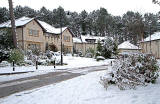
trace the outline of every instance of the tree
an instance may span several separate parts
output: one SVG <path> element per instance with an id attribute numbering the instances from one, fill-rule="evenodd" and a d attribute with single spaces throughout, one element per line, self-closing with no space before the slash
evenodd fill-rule
<path id="1" fill-rule="evenodd" d="M 16 36 L 16 32 L 15 19 L 13 9 L 13 5 L 12 0 L 8 0 L 9 4 L 9 8 L 11 20 L 11 24 L 12 28 L 11 26 L 12 30 L 12 32 L 13 42 L 16 49 L 17 47 L 17 41 Z"/>
<path id="2" fill-rule="evenodd" d="M 104 41 L 104 43 L 102 45 L 102 52 L 101 53 L 103 57 L 108 58 L 112 58 L 110 57 L 117 54 L 117 46 L 115 40 L 110 37 L 107 37 Z"/>
<path id="3" fill-rule="evenodd" d="M 58 7 L 58 8 L 53 10 L 54 26 L 56 27 L 60 27 L 60 23 L 62 26 L 63 27 L 65 27 L 69 25 L 69 23 L 65 12 L 63 8 L 62 7 Z"/>
<path id="4" fill-rule="evenodd" d="M 96 51 L 96 57 L 99 56 L 101 56 L 102 50 L 102 45 L 100 40 L 99 39 L 97 44 Z"/>
<path id="5" fill-rule="evenodd" d="M 116 55 L 118 54 L 118 50 L 117 45 L 114 39 L 113 39 L 109 37 L 106 38 L 106 40 L 105 38 L 103 43 L 100 41 L 98 41 L 97 46 L 96 58 L 98 56 L 103 56 L 105 58 L 111 58 L 111 56 Z"/>
<path id="6" fill-rule="evenodd" d="M 80 23 L 81 27 L 82 35 L 86 35 L 87 33 L 87 21 L 88 13 L 84 10 L 80 13 L 79 17 L 80 15 Z"/>
<path id="7" fill-rule="evenodd" d="M 52 16 L 52 12 L 48 10 L 44 7 L 43 7 L 38 11 L 38 15 L 36 16 L 37 18 L 38 19 L 47 23 L 51 24 L 52 22 L 51 21 L 53 20 L 51 14 Z"/>
<path id="8" fill-rule="evenodd" d="M 0 6 L 0 15 L 1 19 L 0 17 L 0 23 L 7 22 L 5 21 L 9 20 L 9 13 L 8 9 L 4 7 L 2 9 Z"/>
<path id="9" fill-rule="evenodd" d="M 27 6 L 23 7 L 19 5 L 20 6 L 16 6 L 14 9 L 14 13 L 16 18 L 19 18 L 23 16 L 31 17 L 32 18 L 37 16 L 37 12 L 33 9 L 32 9 Z"/>
<path id="10" fill-rule="evenodd" d="M 1 29 L 0 32 L 0 62 L 4 60 L 7 60 L 9 57 L 9 53 L 10 49 L 14 48 L 13 40 L 12 36 L 11 31 L 10 29 Z"/>
<path id="11" fill-rule="evenodd" d="M 14 48 L 13 40 L 12 36 L 11 31 L 10 29 L 1 29 L 0 32 L 0 48 L 4 50 L 6 50 Z"/>
<path id="12" fill-rule="evenodd" d="M 67 12 L 69 13 L 67 17 L 69 23 L 69 27 L 72 31 L 74 34 L 74 35 L 78 37 L 81 33 L 80 34 L 80 29 L 81 27 L 79 23 L 80 23 L 80 19 L 78 13 L 76 12 Z"/>
<path id="13" fill-rule="evenodd" d="M 100 34 L 100 36 L 106 36 L 107 33 L 106 32 L 108 25 L 107 21 L 108 22 L 107 20 L 109 15 L 106 9 L 104 8 L 100 8 L 100 9 L 97 15 L 98 15 L 97 21 L 97 25 L 98 31 Z"/>
<path id="14" fill-rule="evenodd" d="M 152 0 L 153 3 L 156 4 L 160 5 L 160 2 L 157 0 Z"/>

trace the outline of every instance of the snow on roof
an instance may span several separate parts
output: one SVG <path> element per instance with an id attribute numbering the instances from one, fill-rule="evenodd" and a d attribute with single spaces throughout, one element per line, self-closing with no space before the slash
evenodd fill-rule
<path id="1" fill-rule="evenodd" d="M 98 41 L 99 39 L 100 41 L 105 39 L 106 37 L 95 36 L 87 35 L 83 36 L 85 35 L 81 35 L 82 42 L 87 43 L 86 39 L 92 39 L 96 40 L 95 43 L 99 42 Z"/>
<path id="2" fill-rule="evenodd" d="M 76 43 L 82 43 L 81 39 L 77 37 L 73 37 L 73 42 Z"/>
<path id="3" fill-rule="evenodd" d="M 19 26 L 23 26 L 34 19 L 35 18 L 22 17 L 20 18 L 15 20 L 15 26 L 18 27 Z M 9 20 L 10 21 L 5 22 L 1 24 L 0 23 L 0 28 L 5 27 L 11 27 L 11 21 Z"/>
<path id="4" fill-rule="evenodd" d="M 60 34 L 60 30 L 61 32 L 60 28 L 56 28 L 50 25 L 49 24 L 39 20 L 38 21 L 40 24 L 46 31 L 47 32 L 49 33 Z M 24 17 L 26 16 L 22 17 L 18 19 L 15 20 L 15 23 L 16 27 L 20 26 L 24 26 L 25 25 L 29 22 L 33 20 L 35 18 Z M 10 20 L 4 23 L 0 24 L 0 28 L 5 27 L 11 27 L 11 21 Z M 68 27 L 64 27 L 63 29 L 62 27 L 62 33 L 66 28 Z"/>
<path id="5" fill-rule="evenodd" d="M 151 40 L 156 40 L 160 39 L 160 32 L 155 32 L 155 33 L 151 35 Z M 148 37 L 144 39 L 144 42 L 150 41 L 150 36 L 148 36 Z"/>
<path id="6" fill-rule="evenodd" d="M 118 49 L 140 49 L 138 47 L 132 44 L 128 41 L 126 41 L 124 42 L 119 45 L 118 44 Z"/>
<path id="7" fill-rule="evenodd" d="M 50 33 L 59 34 L 61 33 L 61 29 L 60 28 L 56 28 L 45 22 L 38 20 L 38 21 L 43 27 L 44 29 L 45 27 L 46 32 Z M 68 27 L 63 27 L 62 29 L 62 33 L 66 28 Z"/>

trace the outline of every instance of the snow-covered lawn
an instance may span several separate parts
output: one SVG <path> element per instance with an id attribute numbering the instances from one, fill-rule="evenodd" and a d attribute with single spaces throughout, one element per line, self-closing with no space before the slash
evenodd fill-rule
<path id="1" fill-rule="evenodd" d="M 11 95 L 11 96 L 4 98 L 0 99 L 0 104 L 159 104 L 160 102 L 160 80 L 159 78 L 156 84 L 151 84 L 146 87 L 138 87 L 137 90 L 120 90 L 115 86 L 110 86 L 106 91 L 103 87 L 99 82 L 100 76 L 104 74 L 106 72 L 104 71 L 98 71 L 100 72 L 95 72 L 82 76 L 72 79 L 53 85 L 50 85 L 36 89 L 19 93 Z"/>
<path id="2" fill-rule="evenodd" d="M 38 70 L 37 71 L 35 66 L 29 66 L 15 67 L 15 71 L 12 70 L 14 69 L 10 66 L 6 67 L 0 67 L 0 74 L 5 73 L 12 73 L 19 72 L 34 71 L 34 72 L 22 74 L 20 75 L 8 75 L 10 76 L 6 75 L 0 76 L 0 82 L 10 80 L 22 78 L 27 77 L 43 74 L 45 74 L 49 72 L 60 71 L 62 69 L 67 69 L 65 70 L 73 68 L 86 67 L 92 66 L 105 65 L 109 64 L 111 60 L 97 61 L 96 60 L 92 58 L 76 57 L 68 56 L 64 56 L 64 63 L 67 63 L 67 65 L 61 66 L 56 66 L 55 70 L 54 67 L 55 66 L 38 66 Z"/>

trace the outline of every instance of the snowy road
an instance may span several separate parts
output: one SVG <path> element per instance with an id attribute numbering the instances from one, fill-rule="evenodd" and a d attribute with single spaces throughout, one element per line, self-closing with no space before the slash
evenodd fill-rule
<path id="1" fill-rule="evenodd" d="M 82 68 L 74 68 L 62 71 L 55 72 L 51 72 L 46 74 L 33 76 L 31 77 L 23 78 L 10 81 L 0 82 L 0 98 L 10 95 L 14 93 L 20 92 L 26 90 L 28 90 L 36 88 L 47 85 L 52 84 L 53 84 L 66 80 L 82 75 L 95 71 L 106 70 L 107 68 L 108 67 L 103 65 L 101 66 L 84 67 Z"/>

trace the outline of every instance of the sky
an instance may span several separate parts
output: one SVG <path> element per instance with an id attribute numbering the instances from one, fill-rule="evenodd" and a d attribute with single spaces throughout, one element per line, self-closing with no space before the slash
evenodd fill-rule
<path id="1" fill-rule="evenodd" d="M 121 16 L 128 11 L 130 11 L 139 12 L 143 14 L 146 13 L 156 13 L 160 11 L 160 6 L 152 3 L 152 0 L 12 0 L 13 2 L 14 7 L 18 5 L 24 6 L 28 6 L 34 9 L 38 10 L 43 6 L 50 10 L 52 10 L 60 6 L 62 6 L 65 10 L 66 11 L 75 11 L 80 13 L 81 11 L 86 10 L 87 12 L 91 12 L 91 11 L 99 9 L 101 7 L 102 7 L 106 8 L 109 13 L 116 16 L 120 15 Z M 7 7 L 8 9 L 8 0 L 0 0 L 0 7 Z"/>

